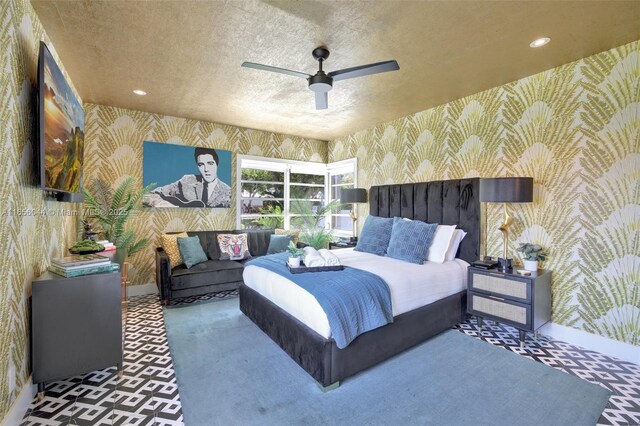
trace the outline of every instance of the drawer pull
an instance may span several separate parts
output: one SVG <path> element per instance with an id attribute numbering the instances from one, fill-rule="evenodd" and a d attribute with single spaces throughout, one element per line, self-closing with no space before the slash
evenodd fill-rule
<path id="1" fill-rule="evenodd" d="M 498 297 L 490 295 L 489 296 L 491 298 L 499 301 L 503 301 L 506 299 Z"/>

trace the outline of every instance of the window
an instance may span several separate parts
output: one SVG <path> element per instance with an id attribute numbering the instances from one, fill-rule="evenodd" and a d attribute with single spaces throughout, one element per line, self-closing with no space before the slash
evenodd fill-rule
<path id="1" fill-rule="evenodd" d="M 289 177 L 289 228 L 294 229 L 307 229 L 325 226 L 324 218 L 316 220 L 318 211 L 325 204 L 326 176 L 326 167 L 323 163 L 322 168 L 310 169 L 308 167 L 299 165 L 295 166 L 291 166 Z"/>
<path id="2" fill-rule="evenodd" d="M 318 210 L 327 202 L 327 164 L 243 156 L 238 156 L 239 185 L 238 190 L 238 228 L 275 228 L 294 229 L 320 227 L 325 227 L 325 219 L 316 220 Z"/>
<path id="3" fill-rule="evenodd" d="M 356 159 L 350 159 L 327 165 L 328 177 L 328 184 L 330 192 L 330 200 L 339 200 L 342 189 L 352 188 L 356 187 Z M 330 215 L 331 219 L 330 227 L 334 230 L 335 235 L 341 237 L 348 237 L 353 236 L 353 223 L 350 214 L 354 208 L 354 204 L 344 204 L 339 212 L 334 213 Z"/>
<path id="4" fill-rule="evenodd" d="M 275 167 L 266 167 L 262 164 L 249 164 L 241 169 L 240 190 L 241 194 L 240 221 L 240 228 L 284 228 L 285 175 L 286 169 Z"/>

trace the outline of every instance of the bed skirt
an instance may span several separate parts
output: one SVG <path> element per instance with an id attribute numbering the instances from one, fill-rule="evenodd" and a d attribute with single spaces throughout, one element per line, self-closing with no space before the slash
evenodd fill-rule
<path id="1" fill-rule="evenodd" d="M 449 328 L 463 320 L 466 315 L 466 290 L 396 317 L 392 323 L 360 335 L 345 348 L 338 349 L 333 339 L 326 339 L 261 295 L 244 284 L 240 288 L 240 309 L 249 318 L 322 386 L 327 387 L 391 357 Z"/>

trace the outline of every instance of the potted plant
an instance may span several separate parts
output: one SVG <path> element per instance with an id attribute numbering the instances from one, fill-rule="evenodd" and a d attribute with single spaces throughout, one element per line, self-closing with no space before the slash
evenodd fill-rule
<path id="1" fill-rule="evenodd" d="M 328 215 L 340 211 L 342 205 L 339 200 L 335 200 L 323 206 L 315 206 L 307 200 L 293 200 L 291 209 L 300 215 L 293 217 L 291 223 L 293 227 L 304 230 L 299 237 L 301 241 L 316 249 L 328 248 L 330 242 L 334 241 L 335 239 L 332 231 L 324 228 L 321 224 L 323 220 L 327 220 Z"/>
<path id="2" fill-rule="evenodd" d="M 118 186 L 114 189 L 106 182 L 98 178 L 95 179 L 83 188 L 85 209 L 88 214 L 87 218 L 92 220 L 101 226 L 104 238 L 114 243 L 117 247 L 127 249 L 126 254 L 130 256 L 146 247 L 149 242 L 146 238 L 138 239 L 133 229 L 125 229 L 125 225 L 133 211 L 139 207 L 139 202 L 146 193 L 150 192 L 155 183 L 137 190 L 134 177 L 128 176 L 122 180 Z"/>
<path id="3" fill-rule="evenodd" d="M 537 244 L 528 243 L 524 243 L 516 250 L 521 253 L 524 265 L 524 269 L 530 271 L 534 271 L 534 272 L 538 270 L 538 261 L 545 261 L 547 254 L 544 250 L 543 247 Z"/>
<path id="4" fill-rule="evenodd" d="M 288 262 L 290 266 L 296 268 L 300 266 L 300 258 L 304 255 L 304 251 L 296 246 L 293 242 L 294 241 L 290 241 L 288 246 L 289 256 Z"/>

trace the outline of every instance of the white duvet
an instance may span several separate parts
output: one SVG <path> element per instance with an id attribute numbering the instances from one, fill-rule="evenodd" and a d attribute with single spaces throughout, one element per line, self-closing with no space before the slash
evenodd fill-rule
<path id="1" fill-rule="evenodd" d="M 343 265 L 361 269 L 378 275 L 387 283 L 390 289 L 393 315 L 396 316 L 462 291 L 466 288 L 468 262 L 458 259 L 441 264 L 429 262 L 420 265 L 394 259 L 356 251 L 350 248 L 331 251 L 340 259 Z M 244 283 L 299 320 L 325 338 L 332 336 L 327 317 L 320 305 L 312 295 L 286 278 L 260 267 L 248 265 L 243 272 Z"/>

